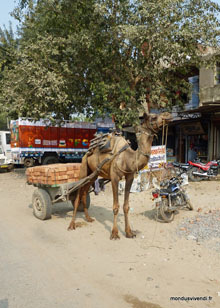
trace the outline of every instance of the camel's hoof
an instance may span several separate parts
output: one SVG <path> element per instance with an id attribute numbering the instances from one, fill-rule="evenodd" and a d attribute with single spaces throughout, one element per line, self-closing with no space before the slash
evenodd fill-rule
<path id="1" fill-rule="evenodd" d="M 92 222 L 96 219 L 90 218 L 92 217 L 87 217 L 86 220 L 91 223 Z"/>
<path id="2" fill-rule="evenodd" d="M 73 224 L 71 223 L 68 228 L 67 230 L 69 231 L 74 230 L 75 230 L 75 223 Z"/>
<path id="3" fill-rule="evenodd" d="M 127 238 L 132 238 L 136 237 L 136 234 L 133 232 L 127 232 L 126 235 Z"/>
<path id="4" fill-rule="evenodd" d="M 119 233 L 112 233 L 110 237 L 111 241 L 113 238 L 115 240 L 120 239 L 119 235 L 117 234 Z"/>

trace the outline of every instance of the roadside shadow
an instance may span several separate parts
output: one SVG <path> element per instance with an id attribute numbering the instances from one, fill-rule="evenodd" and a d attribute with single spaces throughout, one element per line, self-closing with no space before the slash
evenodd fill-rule
<path id="1" fill-rule="evenodd" d="M 113 220 L 114 218 L 113 211 L 105 208 L 103 205 L 103 207 L 101 206 L 92 205 L 91 207 L 91 211 L 90 212 L 92 217 L 94 217 L 97 221 L 103 225 L 105 229 L 111 233 L 112 232 Z M 124 229 L 123 231 L 119 225 L 118 224 L 118 228 L 121 233 L 125 235 Z M 120 213 L 118 213 L 118 221 L 122 216 L 124 219 L 124 215 Z M 111 225 L 108 224 L 109 221 Z"/>
<path id="2" fill-rule="evenodd" d="M 11 170 L 11 173 L 15 176 L 17 177 L 15 178 L 22 178 L 20 179 L 26 178 L 26 168 L 15 168 Z"/>
<path id="3" fill-rule="evenodd" d="M 68 202 L 61 202 L 53 204 L 52 209 L 52 215 L 56 217 L 57 218 L 67 218 L 72 217 L 73 209 L 73 207 L 70 201 L 66 201 Z"/>
<path id="4" fill-rule="evenodd" d="M 94 218 L 105 227 L 105 229 L 111 233 L 113 224 L 113 219 L 114 215 L 112 210 L 107 209 L 103 206 L 98 206 L 91 204 L 88 210 L 89 210 L 89 216 L 90 214 L 92 218 Z M 72 218 L 73 211 L 73 207 L 70 201 L 66 202 L 64 202 L 56 203 L 52 205 L 52 216 L 56 216 L 54 217 L 59 218 L 65 219 L 68 218 Z M 81 218 L 85 220 L 85 217 L 84 212 L 80 212 L 78 211 L 76 215 L 76 221 L 78 219 L 77 218 Z M 119 225 L 118 224 L 118 228 L 121 233 L 125 235 L 124 229 L 123 231 Z M 124 220 L 124 215 L 120 213 L 118 215 L 118 220 L 123 217 Z M 33 209 L 32 203 L 27 206 L 31 209 Z"/>
<path id="5" fill-rule="evenodd" d="M 8 299 L 2 299 L 4 300 L 0 300 L 0 308 L 8 308 L 9 307 L 8 303 Z"/>
<path id="6" fill-rule="evenodd" d="M 139 214 L 146 217 L 150 220 L 152 220 L 157 221 L 162 223 L 166 223 L 166 221 L 162 218 L 160 214 L 157 210 L 158 209 L 151 209 L 153 210 L 148 210 L 141 213 Z M 177 215 L 179 212 L 177 209 L 174 213 L 174 215 Z"/>
<path id="7" fill-rule="evenodd" d="M 156 219 L 159 214 L 157 214 L 157 209 L 153 209 L 151 210 L 147 210 L 143 212 L 142 212 L 139 214 L 146 217 L 150 220 L 156 220 Z"/>

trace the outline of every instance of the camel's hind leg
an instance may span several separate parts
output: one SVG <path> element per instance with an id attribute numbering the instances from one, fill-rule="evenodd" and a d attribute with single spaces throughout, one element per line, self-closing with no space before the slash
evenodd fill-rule
<path id="1" fill-rule="evenodd" d="M 114 220 L 112 232 L 110 238 L 111 239 L 120 239 L 119 235 L 118 234 L 117 219 L 119 208 L 118 193 L 118 189 L 119 177 L 115 177 L 117 178 L 111 179 L 112 184 L 113 198 L 113 206 Z"/>
<path id="2" fill-rule="evenodd" d="M 74 230 L 76 226 L 75 225 L 75 219 L 78 207 L 82 197 L 83 193 L 83 188 L 82 188 L 78 190 L 76 198 L 74 202 L 74 206 L 73 215 L 71 221 L 69 225 L 68 230 Z"/>
<path id="3" fill-rule="evenodd" d="M 89 216 L 87 207 L 86 206 L 87 195 L 90 187 L 93 183 L 93 180 L 91 183 L 87 184 L 84 188 L 83 194 L 82 195 L 82 199 L 81 199 L 83 203 L 84 211 L 86 219 L 88 222 L 92 222 L 95 220 Z"/>
<path id="4" fill-rule="evenodd" d="M 74 203 L 74 207 L 72 219 L 68 228 L 68 230 L 72 230 L 75 229 L 75 220 L 76 214 L 79 204 L 81 200 L 84 195 L 85 187 L 81 187 L 77 192 L 77 195 Z M 88 174 L 88 172 L 87 155 L 85 155 L 82 160 L 82 162 L 80 170 L 80 179 L 85 178 Z"/>
<path id="5" fill-rule="evenodd" d="M 129 223 L 128 217 L 129 207 L 129 199 L 130 189 L 132 185 L 134 176 L 132 175 L 134 174 L 130 174 L 126 176 L 126 183 L 125 187 L 124 202 L 123 208 L 124 212 L 125 224 L 125 229 L 126 237 L 128 238 L 132 238 L 136 236 L 131 230 Z"/>

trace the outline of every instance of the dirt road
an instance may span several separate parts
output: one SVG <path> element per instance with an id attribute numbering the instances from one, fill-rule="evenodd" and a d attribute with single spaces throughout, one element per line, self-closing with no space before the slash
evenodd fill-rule
<path id="1" fill-rule="evenodd" d="M 131 210 L 130 217 L 131 227 L 138 233 L 135 239 L 125 239 L 123 214 L 121 208 L 119 220 L 120 241 L 109 241 L 112 224 L 112 198 L 110 186 L 97 196 L 91 195 L 90 215 L 96 219 L 93 223 L 85 223 L 83 213 L 77 213 L 77 221 L 82 223 L 82 227 L 70 232 L 67 229 L 72 213 L 70 204 L 65 203 L 54 205 L 52 219 L 45 221 L 38 220 L 32 214 L 31 199 L 34 187 L 26 185 L 23 173 L 18 171 L 9 173 L 0 173 L 0 308 L 40 308 L 56 307 L 75 308 L 82 307 L 101 308 L 115 307 L 154 308 L 193 307 L 197 308 L 220 307 L 220 260 L 220 252 L 209 248 L 202 243 L 179 237 L 176 231 L 186 217 L 195 217 L 199 212 L 181 211 L 170 224 L 156 222 L 153 216 L 150 191 L 132 194 L 130 204 Z M 190 184 L 189 190 L 195 209 L 201 208 L 202 212 L 212 209 L 220 209 L 220 182 L 206 182 Z"/>

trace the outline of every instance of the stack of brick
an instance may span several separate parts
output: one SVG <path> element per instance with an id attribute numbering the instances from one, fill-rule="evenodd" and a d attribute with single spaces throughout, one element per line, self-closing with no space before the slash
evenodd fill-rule
<path id="1" fill-rule="evenodd" d="M 66 164 L 56 164 L 41 166 L 32 167 L 27 169 L 26 174 L 27 178 L 27 182 L 30 184 L 46 184 L 50 185 L 67 183 L 79 181 L 80 169 L 81 164 L 79 163 L 68 163 Z"/>

